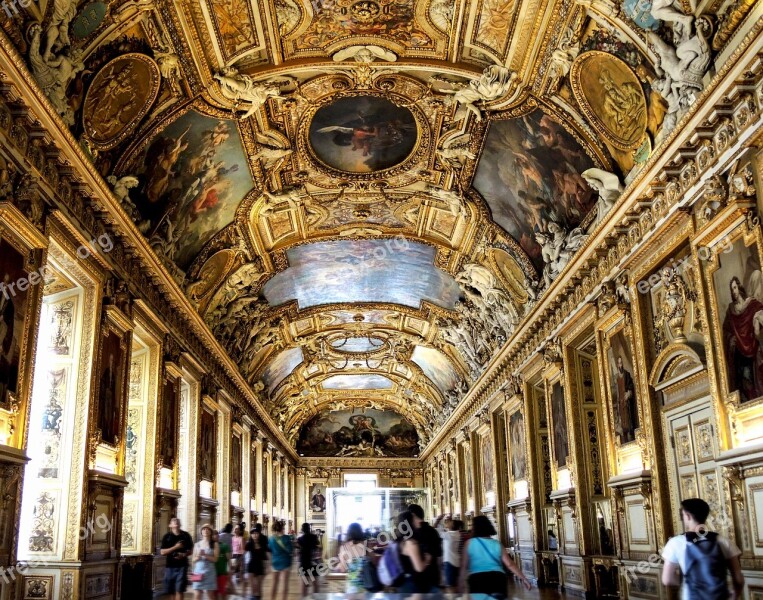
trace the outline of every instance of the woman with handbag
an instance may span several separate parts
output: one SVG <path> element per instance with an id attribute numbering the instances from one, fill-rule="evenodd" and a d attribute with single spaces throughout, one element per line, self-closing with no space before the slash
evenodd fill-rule
<path id="1" fill-rule="evenodd" d="M 252 530 L 250 537 L 245 548 L 249 556 L 248 562 L 246 566 L 247 576 L 250 583 L 250 600 L 261 600 L 262 581 L 265 574 L 265 564 L 269 550 L 267 536 L 262 533 L 262 525 L 257 523 Z"/>
<path id="2" fill-rule="evenodd" d="M 220 546 L 213 541 L 213 530 L 210 524 L 206 524 L 201 527 L 202 539 L 195 544 L 193 552 L 193 569 L 190 577 L 196 600 L 201 600 L 203 592 L 207 591 L 207 598 L 215 600 L 218 584 L 217 580 L 216 563 L 219 558 Z"/>
<path id="3" fill-rule="evenodd" d="M 283 600 L 287 600 L 289 584 L 289 574 L 293 556 L 292 538 L 288 535 L 284 534 L 284 521 L 276 521 L 273 526 L 273 535 L 269 540 L 269 545 L 271 553 L 271 565 L 273 572 L 273 583 L 271 597 L 272 600 L 277 600 L 278 590 L 280 585 L 282 589 L 282 596 Z"/>
<path id="4" fill-rule="evenodd" d="M 514 573 L 520 580 L 527 590 L 531 590 L 532 585 L 509 556 L 499 541 L 491 538 L 496 534 L 495 528 L 487 517 L 482 515 L 474 518 L 472 538 L 467 541 L 463 550 L 459 589 L 463 592 L 466 581 L 469 594 L 484 594 L 496 599 L 505 599 L 507 595 L 507 589 L 508 577 L 506 571 Z"/>

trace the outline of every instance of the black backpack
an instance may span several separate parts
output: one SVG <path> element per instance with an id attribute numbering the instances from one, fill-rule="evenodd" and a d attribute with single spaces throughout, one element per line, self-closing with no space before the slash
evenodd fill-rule
<path id="1" fill-rule="evenodd" d="M 729 596 L 727 580 L 727 561 L 718 540 L 718 534 L 714 532 L 708 532 L 702 536 L 695 533 L 686 533 L 687 545 L 686 549 L 684 578 L 691 598 L 705 600 L 726 600 Z"/>

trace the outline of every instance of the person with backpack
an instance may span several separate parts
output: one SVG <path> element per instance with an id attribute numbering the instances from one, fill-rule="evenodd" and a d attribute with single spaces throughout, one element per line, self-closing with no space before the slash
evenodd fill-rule
<path id="1" fill-rule="evenodd" d="M 665 586 L 679 586 L 683 576 L 682 595 L 683 600 L 717 600 L 730 598 L 734 600 L 741 598 L 745 582 L 739 558 L 741 551 L 736 545 L 707 528 L 706 521 L 711 508 L 703 499 L 695 498 L 682 500 L 680 509 L 685 533 L 671 538 L 664 547 L 662 554 L 664 561 L 662 581 Z M 727 577 L 730 572 L 733 584 L 733 592 L 729 594 Z"/>
<path id="2" fill-rule="evenodd" d="M 464 546 L 460 571 L 460 590 L 463 591 L 465 582 L 468 587 L 469 594 L 485 594 L 497 599 L 507 597 L 508 571 L 512 572 L 521 582 L 527 590 L 531 590 L 532 584 L 509 556 L 506 550 L 499 541 L 493 538 L 497 533 L 493 525 L 486 516 L 482 515 L 474 517 L 472 528 L 472 536 Z"/>
<path id="3" fill-rule="evenodd" d="M 284 521 L 276 520 L 273 526 L 273 534 L 269 540 L 269 544 L 271 555 L 271 565 L 273 572 L 273 582 L 271 594 L 271 600 L 277 600 L 279 587 L 280 584 L 282 591 L 282 596 L 283 600 L 288 599 L 289 577 L 293 552 L 292 538 L 284 533 Z"/>

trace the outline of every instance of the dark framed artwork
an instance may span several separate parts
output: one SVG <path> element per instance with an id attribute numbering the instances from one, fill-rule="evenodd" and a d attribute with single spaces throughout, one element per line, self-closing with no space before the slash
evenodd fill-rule
<path id="1" fill-rule="evenodd" d="M 231 442 L 231 481 L 230 483 L 232 491 L 241 491 L 242 487 L 242 460 L 241 453 L 242 445 L 240 436 L 234 433 Z"/>
<path id="2" fill-rule="evenodd" d="M 551 385 L 551 418 L 553 425 L 553 445 L 555 462 L 557 469 L 562 469 L 566 468 L 567 460 L 569 453 L 569 446 L 567 422 L 564 394 L 564 390 L 560 382 L 558 381 Z"/>
<path id="3" fill-rule="evenodd" d="M 179 406 L 180 384 L 179 378 L 167 374 L 165 378 L 162 393 L 161 423 L 162 427 L 160 441 L 161 445 L 160 450 L 160 456 L 164 467 L 173 468 L 177 459 L 178 434 L 179 426 Z"/>
<path id="4" fill-rule="evenodd" d="M 514 481 L 523 480 L 527 478 L 526 461 L 526 438 L 524 430 L 524 419 L 522 411 L 518 410 L 509 417 L 509 431 L 512 477 Z"/>
<path id="5" fill-rule="evenodd" d="M 251 454 L 249 463 L 250 469 L 250 495 L 252 499 L 256 497 L 257 482 L 258 474 L 258 462 L 256 458 L 256 446 L 252 445 L 250 451 Z"/>
<path id="6" fill-rule="evenodd" d="M 25 256 L 9 242 L 3 239 L 0 242 L 0 311 L 0 407 L 9 408 L 11 404 L 16 402 L 19 389 L 20 371 L 25 339 L 25 324 L 29 303 L 29 287 L 19 286 L 18 281 L 29 281 L 29 272 L 25 266 Z"/>
<path id="7" fill-rule="evenodd" d="M 266 455 L 263 455 L 262 470 L 262 494 L 263 496 L 262 501 L 267 503 L 269 490 L 268 489 L 268 460 Z"/>
<path id="8" fill-rule="evenodd" d="M 96 380 L 96 390 L 97 396 L 95 425 L 100 434 L 101 442 L 111 446 L 117 446 L 121 440 L 126 394 L 126 376 L 129 366 L 129 332 L 118 329 L 107 313 L 103 323 Z"/>
<path id="9" fill-rule="evenodd" d="M 639 424 L 637 393 L 634 377 L 634 368 L 632 352 L 624 331 L 622 328 L 610 337 L 607 352 L 607 361 L 609 382 L 610 404 L 612 411 L 615 436 L 621 445 L 634 442 Z"/>
<path id="10" fill-rule="evenodd" d="M 310 510 L 314 513 L 324 513 L 326 509 L 326 486 L 322 483 L 313 483 L 310 489 Z"/>
<path id="11" fill-rule="evenodd" d="M 215 481 L 216 473 L 216 415 L 205 408 L 201 412 L 200 426 L 199 465 L 199 475 L 202 480 L 211 481 Z"/>

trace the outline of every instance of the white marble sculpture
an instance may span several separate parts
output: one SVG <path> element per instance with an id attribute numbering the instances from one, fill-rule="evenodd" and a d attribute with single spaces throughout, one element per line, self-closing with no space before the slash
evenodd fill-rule
<path id="1" fill-rule="evenodd" d="M 154 54 L 160 70 L 161 76 L 171 84 L 180 79 L 180 63 L 179 56 L 175 53 L 171 51 L 158 51 Z"/>
<path id="2" fill-rule="evenodd" d="M 47 52 L 43 55 L 40 50 L 41 35 L 42 31 L 40 25 L 36 24 L 30 28 L 30 40 L 29 59 L 35 79 L 55 109 L 67 125 L 72 126 L 75 122 L 74 113 L 67 99 L 66 91 L 69 84 L 84 68 L 81 50 L 62 52 L 57 55 Z"/>
<path id="3" fill-rule="evenodd" d="M 456 217 L 460 216 L 465 217 L 467 213 L 461 194 L 455 190 L 446 190 L 432 185 L 427 187 L 426 191 L 430 196 L 439 200 L 446 204 L 451 214 Z"/>
<path id="4" fill-rule="evenodd" d="M 256 153 L 250 157 L 255 160 L 259 159 L 262 161 L 264 169 L 267 171 L 273 171 L 278 169 L 293 153 L 293 149 L 283 148 L 278 148 L 261 145 Z"/>
<path id="5" fill-rule="evenodd" d="M 611 209 L 624 190 L 617 175 L 601 169 L 595 168 L 590 168 L 580 174 L 588 185 L 598 193 L 598 198 L 596 206 L 597 216 L 595 223 L 600 222 Z"/>
<path id="6" fill-rule="evenodd" d="M 550 66 L 550 76 L 556 83 L 567 76 L 571 68 L 572 64 L 580 52 L 580 42 L 579 37 L 575 35 L 573 29 L 568 27 L 563 32 L 556 49 L 552 52 Z"/>
<path id="7" fill-rule="evenodd" d="M 507 94 L 517 74 L 502 66 L 493 65 L 486 68 L 481 76 L 456 90 L 441 90 L 441 93 L 449 94 L 446 99 L 446 104 L 458 104 L 457 118 L 461 118 L 469 112 L 473 113 L 477 121 L 482 121 L 482 114 L 476 103 L 486 103 L 497 99 Z"/>
<path id="8" fill-rule="evenodd" d="M 582 245 L 586 236 L 585 232 L 580 228 L 576 228 L 569 232 L 553 221 L 548 224 L 548 230 L 544 232 L 536 232 L 535 237 L 542 250 L 542 257 L 545 264 L 543 274 L 546 287 L 550 286 L 554 279 L 561 273 L 573 256 Z"/>
<path id="9" fill-rule="evenodd" d="M 469 148 L 470 136 L 469 132 L 446 140 L 437 150 L 437 156 L 442 164 L 461 168 L 467 160 L 476 160 L 476 155 Z"/>
<path id="10" fill-rule="evenodd" d="M 454 10 L 454 3 L 450 0 L 433 0 L 429 8 L 429 14 L 432 20 L 432 22 L 440 31 L 447 33 L 450 29 L 453 18 Z"/>
<path id="11" fill-rule="evenodd" d="M 249 105 L 247 109 L 241 118 L 245 119 L 251 116 L 264 105 L 268 98 L 280 96 L 280 88 L 278 84 L 273 82 L 256 82 L 248 75 L 239 73 L 237 69 L 228 66 L 222 72 L 215 74 L 214 78 L 220 82 L 220 88 L 223 96 L 237 104 L 241 102 Z"/>
<path id="12" fill-rule="evenodd" d="M 75 17 L 77 10 L 77 0 L 54 0 L 52 14 L 46 30 L 46 48 L 43 56 L 46 61 L 54 59 L 54 52 L 67 47 L 71 44 L 68 31 L 71 22 Z"/>
<path id="13" fill-rule="evenodd" d="M 341 62 L 348 59 L 352 59 L 357 62 L 366 64 L 371 63 L 378 59 L 387 62 L 395 62 L 398 58 L 395 53 L 382 47 L 375 45 L 355 45 L 340 50 L 333 54 L 332 59 L 336 62 Z"/>
<path id="14" fill-rule="evenodd" d="M 265 201 L 260 212 L 261 215 L 270 215 L 282 207 L 282 205 L 286 205 L 289 210 L 297 210 L 302 201 L 298 188 L 291 188 L 286 188 L 277 192 L 273 193 L 267 191 L 263 191 L 263 196 Z"/>

